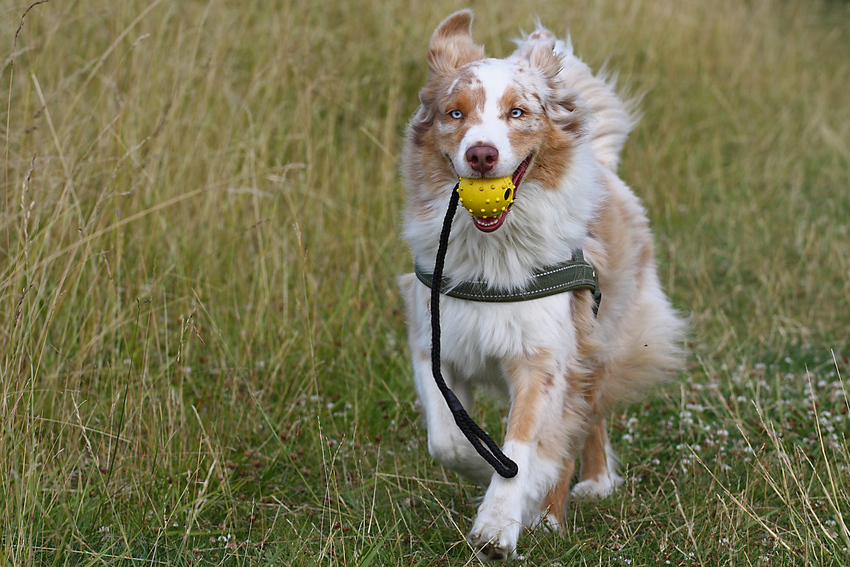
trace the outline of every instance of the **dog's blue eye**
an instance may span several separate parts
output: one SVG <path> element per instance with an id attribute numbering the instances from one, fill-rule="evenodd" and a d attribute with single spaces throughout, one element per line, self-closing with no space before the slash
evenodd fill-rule
<path id="1" fill-rule="evenodd" d="M 519 118 L 520 117 L 524 114 L 524 110 L 517 108 L 513 108 L 510 112 L 511 117 L 515 118 Z"/>
<path id="2" fill-rule="evenodd" d="M 459 119 L 463 117 L 463 115 L 461 111 L 457 110 L 453 110 L 449 113 L 452 118 Z"/>

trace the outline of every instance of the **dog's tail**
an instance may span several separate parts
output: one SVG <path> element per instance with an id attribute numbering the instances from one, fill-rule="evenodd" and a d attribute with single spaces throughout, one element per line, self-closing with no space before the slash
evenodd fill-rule
<path id="1" fill-rule="evenodd" d="M 637 124 L 639 117 L 637 110 L 639 97 L 622 99 L 618 94 L 616 88 L 617 79 L 616 74 L 607 72 L 604 68 L 594 76 L 590 68 L 575 55 L 569 36 L 564 40 L 557 40 L 552 33 L 538 25 L 537 30 L 518 42 L 520 51 L 530 48 L 532 43 L 543 42 L 549 44 L 562 61 L 562 68 L 558 75 L 564 87 L 578 92 L 582 99 L 589 105 L 593 118 L 589 127 L 590 140 L 595 154 L 598 160 L 613 171 L 617 169 L 620 158 L 620 154 L 629 134 Z"/>

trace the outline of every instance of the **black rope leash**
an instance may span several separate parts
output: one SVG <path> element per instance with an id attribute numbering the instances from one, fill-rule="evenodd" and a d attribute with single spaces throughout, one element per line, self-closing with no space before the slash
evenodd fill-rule
<path id="1" fill-rule="evenodd" d="M 511 478 L 517 475 L 518 468 L 515 462 L 508 458 L 486 432 L 484 432 L 468 414 L 453 392 L 448 388 L 441 373 L 440 350 L 440 315 L 439 306 L 442 277 L 451 226 L 459 199 L 458 186 L 457 184 L 452 193 L 441 231 L 437 255 L 434 268 L 433 277 L 435 284 L 431 286 L 432 366 L 433 375 L 438 388 L 444 397 L 457 425 L 478 453 L 504 478 Z"/>

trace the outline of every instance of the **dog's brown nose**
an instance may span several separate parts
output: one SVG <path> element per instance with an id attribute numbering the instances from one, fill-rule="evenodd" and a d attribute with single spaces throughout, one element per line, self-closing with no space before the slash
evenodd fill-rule
<path id="1" fill-rule="evenodd" d="M 497 162 L 499 153 L 495 147 L 484 145 L 477 145 L 469 148 L 466 152 L 465 157 L 471 168 L 483 174 L 493 169 Z"/>

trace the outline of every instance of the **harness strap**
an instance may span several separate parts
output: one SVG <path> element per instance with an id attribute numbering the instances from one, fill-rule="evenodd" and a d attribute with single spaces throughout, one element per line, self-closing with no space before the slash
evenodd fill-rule
<path id="1" fill-rule="evenodd" d="M 520 289 L 507 289 L 491 288 L 485 281 L 473 280 L 453 282 L 447 278 L 441 278 L 440 292 L 445 295 L 465 300 L 485 302 L 513 302 L 530 300 L 579 289 L 589 289 L 593 292 L 597 310 L 601 297 L 597 275 L 595 270 L 584 258 L 582 250 L 577 250 L 570 261 L 538 270 L 533 275 L 532 280 L 527 287 Z M 433 274 L 426 271 L 416 263 L 414 269 L 416 276 L 422 283 L 431 288 L 434 280 Z"/>

